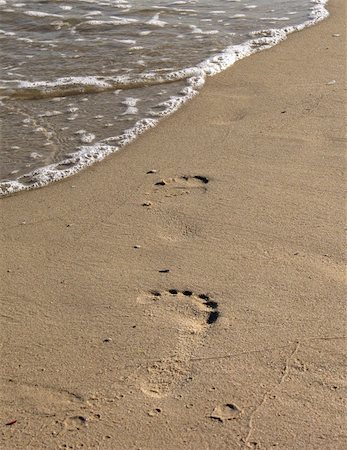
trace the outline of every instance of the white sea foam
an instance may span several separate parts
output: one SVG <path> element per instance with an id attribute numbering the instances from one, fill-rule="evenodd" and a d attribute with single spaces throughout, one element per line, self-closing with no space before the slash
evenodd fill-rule
<path id="1" fill-rule="evenodd" d="M 136 44 L 136 40 L 128 39 L 116 39 L 113 41 L 122 43 L 127 44 L 133 45 L 131 44 Z M 135 48 L 134 46 L 133 49 Z"/>
<path id="2" fill-rule="evenodd" d="M 80 142 L 84 144 L 88 144 L 93 142 L 94 141 L 96 137 L 95 134 L 89 133 L 83 133 L 80 138 Z"/>
<path id="3" fill-rule="evenodd" d="M 62 77 L 57 80 L 52 82 L 46 81 L 37 81 L 33 82 L 27 81 L 21 81 L 19 87 L 21 89 L 33 88 L 37 88 L 41 87 L 48 88 L 58 86 L 67 86 L 73 84 L 73 85 L 94 86 L 108 87 L 109 85 L 103 81 L 100 77 L 88 76 L 83 76 L 81 77 Z"/>
<path id="4" fill-rule="evenodd" d="M 60 111 L 49 111 L 42 113 L 37 116 L 39 117 L 50 117 L 59 115 L 64 114 Z"/>
<path id="5" fill-rule="evenodd" d="M 200 28 L 194 25 L 190 25 L 189 27 L 191 28 L 193 34 L 202 34 L 206 35 L 211 34 L 217 34 L 220 32 L 217 30 L 208 30 L 204 31 Z"/>
<path id="6" fill-rule="evenodd" d="M 37 152 L 32 152 L 30 155 L 30 157 L 34 159 L 38 159 L 42 157 L 43 155 Z"/>
<path id="7" fill-rule="evenodd" d="M 135 19 L 115 18 L 111 19 L 113 20 L 88 20 L 76 26 L 76 28 L 80 28 L 84 26 L 85 25 L 92 25 L 96 26 L 101 25 L 124 25 L 136 22 L 138 21 Z"/>
<path id="8" fill-rule="evenodd" d="M 42 17 L 52 17 L 63 18 L 63 16 L 61 15 L 49 13 L 46 13 L 42 11 L 26 11 L 23 13 L 29 16 Z"/>
<path id="9" fill-rule="evenodd" d="M 150 20 L 146 22 L 147 24 L 156 26 L 160 27 L 164 27 L 168 23 L 159 19 L 160 13 L 158 13 L 154 15 Z"/>

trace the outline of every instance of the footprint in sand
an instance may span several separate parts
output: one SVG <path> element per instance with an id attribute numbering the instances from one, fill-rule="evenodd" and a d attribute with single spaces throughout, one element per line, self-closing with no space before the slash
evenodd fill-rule
<path id="1" fill-rule="evenodd" d="M 209 181 L 208 177 L 200 175 L 196 175 L 192 176 L 185 175 L 172 178 L 165 178 L 159 180 L 154 183 L 155 188 L 154 193 L 160 194 L 164 194 L 166 198 L 179 195 L 188 194 L 193 190 L 199 190 L 205 192 L 207 191 L 207 185 Z"/>
<path id="2" fill-rule="evenodd" d="M 175 391 L 177 387 L 189 381 L 191 372 L 191 359 L 195 350 L 202 339 L 219 318 L 218 303 L 205 294 L 197 294 L 189 290 L 180 291 L 176 289 L 170 289 L 162 292 L 153 291 L 141 295 L 138 299 L 138 303 L 145 306 L 145 312 L 157 321 L 158 335 L 158 344 L 166 346 L 166 350 L 170 351 L 170 356 L 164 356 L 145 367 L 141 367 L 137 382 L 143 393 L 149 396 L 159 398 L 168 396 Z"/>
<path id="3" fill-rule="evenodd" d="M 22 382 L 11 380 L 6 387 L 6 395 L 3 399 L 3 404 L 11 404 L 13 398 L 20 398 L 23 407 L 36 412 L 38 416 L 41 415 L 49 417 L 52 416 L 56 416 L 67 411 L 75 411 L 76 413 L 81 410 L 85 410 L 89 406 L 90 406 L 88 401 L 78 394 L 51 386 L 47 386 Z"/>
<path id="4" fill-rule="evenodd" d="M 64 421 L 64 426 L 68 431 L 79 430 L 86 426 L 87 424 L 87 417 L 80 415 L 75 415 L 77 416 L 73 416 L 67 417 Z"/>

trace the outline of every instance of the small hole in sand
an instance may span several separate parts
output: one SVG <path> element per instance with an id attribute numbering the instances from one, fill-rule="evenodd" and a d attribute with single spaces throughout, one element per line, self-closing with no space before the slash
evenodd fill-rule
<path id="1" fill-rule="evenodd" d="M 188 290 L 186 290 L 182 292 L 184 294 L 182 295 L 188 296 L 192 296 L 193 294 L 193 292 Z"/>
<path id="2" fill-rule="evenodd" d="M 168 292 L 173 295 L 177 295 L 178 294 L 178 290 L 174 289 L 170 289 Z"/>
<path id="3" fill-rule="evenodd" d="M 196 176 L 194 176 L 194 178 L 199 180 L 205 184 L 206 184 L 210 181 L 209 180 L 207 177 L 198 175 Z"/>
<path id="4" fill-rule="evenodd" d="M 151 291 L 151 294 L 157 297 L 160 297 L 161 295 L 161 293 L 157 291 Z"/>
<path id="5" fill-rule="evenodd" d="M 219 316 L 219 312 L 218 311 L 214 311 L 210 313 L 207 320 L 207 324 L 210 325 L 216 322 Z"/>
<path id="6" fill-rule="evenodd" d="M 217 309 L 218 305 L 217 302 L 210 300 L 205 303 L 206 305 L 207 306 L 212 309 Z"/>

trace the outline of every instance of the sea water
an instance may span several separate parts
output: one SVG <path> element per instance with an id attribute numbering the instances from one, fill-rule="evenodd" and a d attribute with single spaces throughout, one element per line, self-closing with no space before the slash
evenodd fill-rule
<path id="1" fill-rule="evenodd" d="M 24 189 L 42 186 L 50 182 L 69 176 L 120 149 L 145 130 L 153 126 L 199 92 L 208 76 L 213 75 L 230 66 L 237 60 L 274 45 L 284 39 L 288 33 L 304 28 L 326 17 L 325 0 L 68 0 L 0 0 L 1 77 L 0 84 L 1 130 L 0 171 L 0 194 L 4 195 Z"/>

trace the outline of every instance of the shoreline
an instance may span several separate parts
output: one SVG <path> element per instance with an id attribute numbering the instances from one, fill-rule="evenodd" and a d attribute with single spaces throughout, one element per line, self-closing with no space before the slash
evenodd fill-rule
<path id="1" fill-rule="evenodd" d="M 345 144 L 345 27 L 342 0 L 329 0 L 330 17 L 319 24 L 289 36 L 281 44 L 240 61 L 222 73 L 208 79 L 199 95 L 118 153 L 69 178 L 47 186 L 5 197 L 1 201 L 2 248 L 1 387 L 3 400 L 0 410 L 3 424 L 17 421 L 12 425 L 2 425 L 0 447 L 5 448 L 96 448 L 108 449 L 135 448 L 280 448 L 345 448 L 343 399 L 345 370 L 344 183 L 343 163 Z"/>
<path id="2" fill-rule="evenodd" d="M 327 8 L 328 0 L 314 0 L 309 17 L 302 23 L 285 27 L 253 32 L 253 38 L 239 45 L 232 45 L 228 46 L 220 52 L 207 58 L 195 66 L 185 68 L 170 75 L 182 80 L 182 73 L 187 71 L 191 74 L 185 78 L 187 92 L 185 97 L 175 97 L 174 101 L 167 100 L 167 107 L 160 118 L 144 117 L 137 122 L 130 128 L 123 130 L 122 134 L 96 142 L 90 146 L 82 147 L 71 153 L 64 159 L 36 169 L 21 176 L 14 180 L 0 181 L 0 198 L 25 190 L 29 190 L 39 188 L 72 176 L 123 149 L 145 132 L 159 125 L 161 121 L 177 111 L 181 107 L 200 93 L 207 79 L 232 67 L 235 63 L 256 53 L 272 48 L 287 39 L 290 34 L 297 32 L 316 25 L 321 21 L 326 19 L 329 15 Z M 29 185 L 28 179 L 37 180 Z M 114 144 L 116 136 L 119 139 L 117 145 Z M 73 80 L 71 80 L 72 85 L 71 90 L 75 89 Z M 21 183 L 21 178 L 26 179 L 25 184 Z M 66 82 L 65 78 L 59 80 Z M 94 83 L 99 83 L 95 78 Z M 69 168 L 61 168 L 65 165 Z M 28 88 L 33 87 L 29 84 Z"/>

